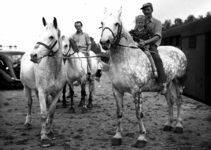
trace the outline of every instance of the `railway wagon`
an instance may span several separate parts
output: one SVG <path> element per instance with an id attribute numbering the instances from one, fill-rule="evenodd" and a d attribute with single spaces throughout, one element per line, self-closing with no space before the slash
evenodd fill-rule
<path id="1" fill-rule="evenodd" d="M 184 94 L 188 96 L 196 99 L 204 103 L 211 105 L 211 17 L 207 17 L 202 19 L 189 23 L 179 26 L 173 28 L 165 31 L 162 34 L 163 39 L 162 40 L 162 45 L 170 45 L 175 46 L 179 48 L 186 54 L 188 61 L 187 77 L 185 85 Z"/>

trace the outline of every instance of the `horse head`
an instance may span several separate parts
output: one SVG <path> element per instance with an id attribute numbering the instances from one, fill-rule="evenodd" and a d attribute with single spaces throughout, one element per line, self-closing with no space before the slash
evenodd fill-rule
<path id="1" fill-rule="evenodd" d="M 44 27 L 45 27 L 43 32 L 40 34 L 39 39 L 30 55 L 31 55 L 31 61 L 35 63 L 39 63 L 41 60 L 43 58 L 47 56 L 51 57 L 53 56 L 59 51 L 60 47 L 60 30 L 58 29 L 57 20 L 54 16 L 54 18 L 53 23 L 49 24 L 47 24 L 44 17 L 42 19 Z"/>
<path id="2" fill-rule="evenodd" d="M 114 45 L 119 42 L 120 38 L 121 38 L 122 26 L 121 18 L 122 8 L 120 8 L 120 10 L 116 13 L 118 14 L 108 13 L 106 8 L 105 12 L 105 16 L 102 20 L 101 22 L 102 26 L 102 32 L 100 42 L 101 46 L 102 44 L 103 49 L 107 50 L 110 49 L 111 45 Z"/>
<path id="3" fill-rule="evenodd" d="M 78 52 L 79 51 L 77 46 L 74 41 L 70 38 L 68 40 L 63 34 L 62 39 L 62 52 L 63 56 L 68 57 L 75 53 L 76 52 Z"/>

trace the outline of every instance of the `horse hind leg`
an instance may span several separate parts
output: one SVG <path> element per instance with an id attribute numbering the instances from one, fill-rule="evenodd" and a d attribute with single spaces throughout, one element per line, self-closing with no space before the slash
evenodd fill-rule
<path id="1" fill-rule="evenodd" d="M 73 85 L 71 84 L 70 83 L 69 88 L 70 92 L 69 90 L 70 96 L 70 109 L 69 107 L 68 112 L 72 114 L 73 113 L 75 113 L 74 104 L 74 99 L 73 98 L 74 94 Z"/>
<path id="2" fill-rule="evenodd" d="M 31 89 L 28 87 L 24 85 L 24 91 L 25 97 L 26 95 L 28 109 L 25 123 L 24 124 L 25 127 L 27 128 L 31 128 L 31 120 L 32 122 L 31 116 L 31 112 L 33 100 L 32 99 L 31 93 Z"/>
<path id="3" fill-rule="evenodd" d="M 170 131 L 172 130 L 173 116 L 173 107 L 174 101 L 172 93 L 173 92 L 175 93 L 176 92 L 175 89 L 174 85 L 172 85 L 173 83 L 171 82 L 167 87 L 167 94 L 166 92 L 165 96 L 168 106 L 168 119 L 164 126 L 163 131 Z"/>
<path id="4" fill-rule="evenodd" d="M 183 129 L 181 115 L 181 111 L 182 99 L 182 95 L 184 87 L 180 84 L 176 83 L 176 82 L 175 80 L 176 94 L 176 98 L 177 112 L 177 116 L 176 127 L 174 132 L 177 133 L 183 133 Z"/>
<path id="5" fill-rule="evenodd" d="M 118 92 L 113 86 L 113 94 L 116 101 L 117 111 L 116 110 L 117 116 L 117 126 L 116 133 L 113 138 L 112 141 L 112 146 L 117 146 L 121 145 L 122 141 L 122 124 L 123 108 L 123 97 L 124 93 L 122 93 Z"/>

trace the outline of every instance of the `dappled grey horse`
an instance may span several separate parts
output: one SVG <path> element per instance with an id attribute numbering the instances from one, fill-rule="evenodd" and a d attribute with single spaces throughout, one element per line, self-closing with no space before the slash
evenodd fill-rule
<path id="1" fill-rule="evenodd" d="M 116 146 L 121 144 L 122 140 L 122 127 L 123 103 L 123 97 L 125 92 L 131 93 L 134 99 L 136 113 L 136 117 L 137 117 L 140 129 L 140 134 L 136 142 L 135 147 L 143 147 L 146 145 L 147 141 L 145 137 L 146 131 L 143 120 L 143 112 L 142 107 L 143 103 L 142 92 L 148 92 L 150 91 L 155 92 L 161 90 L 161 85 L 153 76 L 152 68 L 149 60 L 145 53 L 137 47 L 137 43 L 135 43 L 130 35 L 126 29 L 125 29 L 121 20 L 121 15 L 122 9 L 120 9 L 117 14 L 108 13 L 106 9 L 104 18 L 102 20 L 102 32 L 100 42 L 104 50 L 110 50 L 110 76 L 112 84 L 113 95 L 114 95 L 116 101 L 117 111 L 117 128 L 116 133 L 112 140 L 112 145 Z M 171 46 L 160 46 L 158 48 L 159 54 L 163 62 L 164 67 L 168 82 L 167 88 L 167 92 L 165 95 L 168 105 L 168 110 L 169 114 L 168 119 L 163 129 L 165 131 L 169 131 L 172 129 L 173 117 L 173 105 L 175 101 L 177 105 L 177 118 L 175 132 L 179 133 L 183 132 L 182 124 L 182 120 L 180 116 L 180 112 L 182 100 L 182 97 L 181 97 L 184 86 L 185 76 L 186 78 L 187 61 L 186 57 L 183 52 L 179 49 Z"/>

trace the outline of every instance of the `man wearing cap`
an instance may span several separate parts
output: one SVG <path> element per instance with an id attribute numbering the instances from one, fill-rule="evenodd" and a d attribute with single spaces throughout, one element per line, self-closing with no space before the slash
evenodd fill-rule
<path id="1" fill-rule="evenodd" d="M 141 39 L 139 43 L 141 47 L 142 46 L 149 44 L 150 46 L 150 51 L 152 51 L 151 54 L 155 63 L 157 69 L 158 75 L 158 79 L 161 84 L 162 82 L 163 88 L 160 94 L 165 94 L 167 89 L 166 88 L 167 84 L 166 77 L 164 70 L 162 61 L 158 53 L 157 47 L 161 44 L 162 35 L 162 25 L 160 21 L 152 17 L 153 7 L 151 3 L 147 3 L 143 5 L 141 9 L 146 18 L 146 28 L 150 29 L 154 31 L 154 35 L 153 37 L 149 39 L 144 41 L 142 40 Z"/>
<path id="2" fill-rule="evenodd" d="M 91 59 L 89 57 L 90 55 L 89 54 L 91 47 L 91 41 L 89 35 L 87 33 L 83 32 L 82 27 L 83 25 L 81 21 L 76 21 L 75 23 L 75 27 L 77 31 L 70 37 L 76 44 L 80 52 L 84 53 L 87 58 L 88 65 L 87 69 L 88 75 L 91 75 Z"/>

